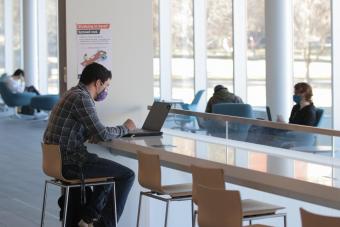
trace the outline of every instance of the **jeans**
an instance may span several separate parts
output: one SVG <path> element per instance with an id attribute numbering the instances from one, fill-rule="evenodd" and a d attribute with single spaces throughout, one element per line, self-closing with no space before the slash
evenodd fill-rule
<path id="1" fill-rule="evenodd" d="M 110 160 L 99 158 L 97 155 L 91 154 L 91 157 L 84 161 L 82 169 L 85 178 L 109 177 L 114 177 L 115 179 L 117 210 L 118 215 L 117 219 L 118 221 L 122 213 L 130 190 L 133 184 L 135 176 L 134 172 L 128 168 Z M 104 186 L 94 186 L 93 192 L 85 205 L 81 208 L 80 217 L 82 219 L 86 222 L 92 222 L 93 219 L 98 219 L 94 226 L 107 227 L 115 227 L 113 207 L 113 191 L 112 185 L 106 185 Z M 80 168 L 76 165 L 63 165 L 63 176 L 67 179 L 79 179 L 80 173 Z M 71 196 L 77 193 L 69 191 Z M 80 192 L 78 188 L 78 193 Z"/>

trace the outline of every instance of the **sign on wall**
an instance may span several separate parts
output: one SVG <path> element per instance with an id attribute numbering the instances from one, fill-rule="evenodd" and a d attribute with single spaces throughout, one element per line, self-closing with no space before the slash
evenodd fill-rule
<path id="1" fill-rule="evenodd" d="M 101 24 L 76 24 L 77 38 L 78 65 L 77 68 L 78 78 L 85 66 L 94 62 L 101 64 L 111 71 L 112 67 L 112 29 L 110 23 L 105 23 Z"/>

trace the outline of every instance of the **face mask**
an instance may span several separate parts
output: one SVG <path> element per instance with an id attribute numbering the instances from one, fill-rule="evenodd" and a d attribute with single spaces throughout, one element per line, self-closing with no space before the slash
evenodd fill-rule
<path id="1" fill-rule="evenodd" d="M 293 101 L 298 104 L 299 104 L 302 98 L 300 95 L 293 95 Z"/>
<path id="2" fill-rule="evenodd" d="M 105 89 L 101 92 L 100 92 L 94 100 L 97 101 L 102 101 L 107 97 L 108 93 L 106 89 Z"/>

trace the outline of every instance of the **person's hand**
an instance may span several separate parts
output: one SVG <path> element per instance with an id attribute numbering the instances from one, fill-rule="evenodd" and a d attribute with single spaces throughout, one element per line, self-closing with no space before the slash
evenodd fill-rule
<path id="1" fill-rule="evenodd" d="M 135 124 L 131 119 L 127 119 L 123 124 L 124 126 L 128 128 L 129 131 L 132 130 L 136 129 L 136 125 Z"/>
<path id="2" fill-rule="evenodd" d="M 275 121 L 282 123 L 284 123 L 285 122 L 283 116 L 281 115 L 277 115 L 277 120 Z"/>

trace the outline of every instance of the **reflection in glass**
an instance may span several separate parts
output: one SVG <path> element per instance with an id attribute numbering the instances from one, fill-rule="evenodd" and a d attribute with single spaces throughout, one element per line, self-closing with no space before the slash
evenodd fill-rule
<path id="1" fill-rule="evenodd" d="M 309 163 L 301 161 L 294 161 L 294 178 L 315 183 L 324 184 L 322 185 L 332 186 L 332 168 L 327 166 L 318 165 L 318 164 Z"/>
<path id="2" fill-rule="evenodd" d="M 14 51 L 13 55 L 14 59 L 13 64 L 14 69 L 21 68 L 22 68 L 22 51 L 21 42 L 22 36 L 21 32 L 22 28 L 21 11 L 21 1 L 19 0 L 12 0 L 13 2 L 13 51 Z"/>
<path id="3" fill-rule="evenodd" d="M 193 0 L 171 0 L 171 13 L 172 53 L 172 68 L 171 66 L 172 74 L 172 98 L 182 100 L 187 103 L 191 102 L 193 98 L 194 94 L 194 69 L 193 46 Z"/>
<path id="4" fill-rule="evenodd" d="M 266 78 L 265 49 L 266 45 L 265 40 L 265 4 L 264 0 L 247 0 L 247 20 L 248 48 L 247 55 L 248 53 L 247 70 L 247 99 L 248 103 L 254 106 L 266 106 L 266 84 L 265 82 Z"/>
<path id="5" fill-rule="evenodd" d="M 215 85 L 219 84 L 223 84 L 224 86 L 228 87 L 229 91 L 233 92 L 233 36 L 232 13 L 232 0 L 207 0 L 207 26 L 206 30 L 207 34 L 206 37 L 207 59 L 207 68 L 208 90 L 207 97 L 211 97 L 213 93 L 213 89 Z"/>

